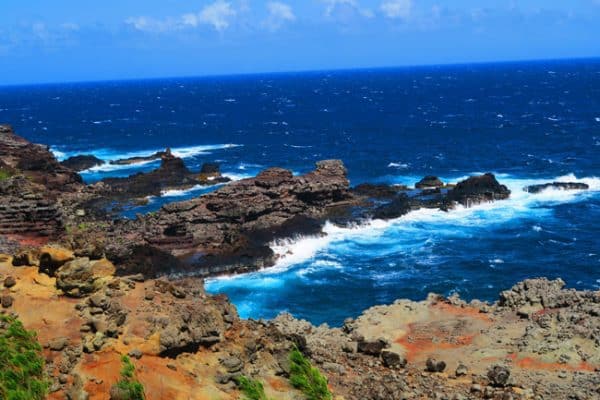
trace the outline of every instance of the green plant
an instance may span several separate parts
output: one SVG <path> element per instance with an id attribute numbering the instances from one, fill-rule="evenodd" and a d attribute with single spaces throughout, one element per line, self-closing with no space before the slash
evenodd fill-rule
<path id="1" fill-rule="evenodd" d="M 48 388 L 48 382 L 46 378 L 41 345 L 38 343 L 36 333 L 32 331 L 27 331 L 19 320 L 15 317 L 0 314 L 0 399 L 13 400 L 40 400 L 45 398 Z"/>
<path id="2" fill-rule="evenodd" d="M 145 400 L 144 386 L 135 378 L 135 367 L 128 356 L 124 355 L 121 359 L 123 366 L 121 372 L 121 378 L 116 385 L 120 390 L 121 394 L 128 400 Z"/>
<path id="3" fill-rule="evenodd" d="M 239 376 L 236 380 L 241 392 L 245 395 L 245 400 L 268 400 L 268 399 L 265 393 L 263 385 L 260 381 L 249 378 L 245 376 Z"/>
<path id="4" fill-rule="evenodd" d="M 0 181 L 2 181 L 10 178 L 12 175 L 9 171 L 2 169 L 0 169 Z"/>
<path id="5" fill-rule="evenodd" d="M 290 382 L 292 386 L 302 391 L 308 400 L 332 400 L 332 394 L 329 390 L 327 384 L 327 378 L 321 374 L 317 368 L 312 366 L 309 360 L 305 358 L 303 354 L 295 347 L 290 354 L 289 359 L 291 364 L 290 369 Z"/>

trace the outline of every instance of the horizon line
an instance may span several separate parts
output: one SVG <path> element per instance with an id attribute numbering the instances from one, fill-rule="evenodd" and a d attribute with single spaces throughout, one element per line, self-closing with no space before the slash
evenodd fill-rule
<path id="1" fill-rule="evenodd" d="M 319 69 L 277 70 L 253 72 L 227 73 L 220 73 L 197 75 L 159 76 L 154 77 L 134 78 L 97 79 L 64 81 L 48 81 L 25 83 L 18 83 L 0 84 L 0 88 L 39 86 L 50 86 L 70 84 L 94 84 L 128 82 L 153 81 L 182 79 L 186 80 L 195 79 L 226 78 L 237 78 L 270 75 L 313 74 L 328 73 L 351 72 L 362 72 L 384 70 L 396 70 L 416 68 L 441 67 L 477 66 L 494 65 L 503 65 L 523 63 L 565 62 L 572 61 L 576 62 L 585 61 L 600 61 L 600 56 L 582 56 L 580 57 L 547 58 L 519 59 L 488 61 L 454 62 L 442 63 L 393 65 L 385 66 L 329 68 Z"/>

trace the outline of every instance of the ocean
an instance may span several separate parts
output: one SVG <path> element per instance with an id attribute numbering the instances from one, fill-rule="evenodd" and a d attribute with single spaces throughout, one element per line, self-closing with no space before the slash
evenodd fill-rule
<path id="1" fill-rule="evenodd" d="M 169 147 L 194 171 L 205 162 L 220 162 L 223 173 L 233 179 L 248 177 L 269 166 L 285 167 L 297 174 L 311 170 L 318 159 L 339 158 L 345 162 L 352 185 L 368 182 L 413 184 L 425 175 L 436 175 L 451 183 L 474 173 L 492 172 L 513 191 L 509 200 L 448 212 L 421 210 L 392 221 L 374 221 L 346 229 L 327 223 L 325 238 L 300 237 L 273 244 L 274 250 L 283 256 L 275 267 L 251 274 L 208 280 L 207 291 L 227 293 L 245 318 L 271 318 L 284 311 L 318 324 L 340 325 L 346 317 L 354 317 L 369 306 L 392 302 L 397 298 L 423 299 L 431 292 L 493 301 L 505 289 L 522 279 L 541 276 L 563 278 L 571 288 L 600 289 L 600 59 L 584 60 L 465 65 L 216 77 L 18 86 L 0 87 L 0 122 L 12 124 L 17 133 L 35 142 L 48 144 L 60 160 L 75 154 L 92 154 L 107 160 L 147 154 Z M 187 191 L 170 191 L 142 206 L 125 209 L 124 218 L 158 209 L 162 204 L 201 195 L 213 189 L 197 187 Z M 154 169 L 158 161 L 130 166 L 103 165 L 81 173 L 87 182 Z M 522 191 L 525 185 L 556 180 L 589 183 L 590 191 L 545 191 L 536 195 Z"/>

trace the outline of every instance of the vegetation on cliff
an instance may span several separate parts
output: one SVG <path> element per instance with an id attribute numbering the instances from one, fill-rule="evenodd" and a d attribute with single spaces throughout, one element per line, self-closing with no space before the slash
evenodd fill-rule
<path id="1" fill-rule="evenodd" d="M 244 395 L 246 400 L 269 400 L 266 395 L 264 389 L 263 385 L 260 381 L 246 377 L 247 376 L 240 376 L 237 380 L 238 385 L 240 390 Z"/>
<path id="2" fill-rule="evenodd" d="M 144 400 L 145 398 L 144 386 L 135 378 L 135 367 L 128 356 L 124 355 L 121 359 L 123 366 L 121 372 L 121 378 L 111 390 L 111 399 L 126 400 Z"/>
<path id="3" fill-rule="evenodd" d="M 327 378 L 321 374 L 317 368 L 312 366 L 309 360 L 305 358 L 301 352 L 297 349 L 294 349 L 290 354 L 290 372 L 290 381 L 293 386 L 303 392 L 308 400 L 332 400 L 332 395 L 327 385 Z"/>
<path id="4" fill-rule="evenodd" d="M 38 343 L 36 333 L 25 329 L 22 323 L 15 317 L 0 314 L 0 398 L 8 400 L 36 400 L 45 398 L 48 388 L 44 367 L 44 359 L 42 355 L 42 346 Z"/>

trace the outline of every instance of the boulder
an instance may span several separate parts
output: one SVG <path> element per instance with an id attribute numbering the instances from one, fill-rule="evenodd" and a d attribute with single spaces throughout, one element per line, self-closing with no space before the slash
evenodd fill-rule
<path id="1" fill-rule="evenodd" d="M 385 366 L 389 368 L 402 368 L 406 366 L 407 362 L 406 358 L 397 353 L 393 351 L 387 350 L 383 350 L 381 353 L 382 360 Z"/>
<path id="2" fill-rule="evenodd" d="M 4 279 L 3 286 L 7 288 L 11 288 L 16 285 L 16 281 L 14 277 L 12 276 L 8 276 Z"/>
<path id="3" fill-rule="evenodd" d="M 504 366 L 498 365 L 493 365 L 488 371 L 487 376 L 493 386 L 500 387 L 505 387 L 508 383 L 510 376 L 510 370 Z"/>
<path id="4" fill-rule="evenodd" d="M 63 291 L 68 297 L 82 297 L 98 290 L 102 285 L 103 281 L 101 277 L 94 275 L 94 270 L 93 265 L 88 258 L 77 258 L 77 259 L 67 262 L 56 271 L 56 284 L 57 288 Z"/>
<path id="5" fill-rule="evenodd" d="M 382 352 L 383 349 L 389 346 L 388 342 L 382 339 L 368 340 L 363 339 L 358 341 L 357 347 L 357 351 L 368 355 L 379 356 Z"/>
<path id="6" fill-rule="evenodd" d="M 439 361 L 433 358 L 428 358 L 426 361 L 426 370 L 429 372 L 442 372 L 444 371 L 446 367 L 446 363 L 443 361 Z"/>
<path id="7" fill-rule="evenodd" d="M 49 275 L 53 275 L 55 271 L 66 263 L 75 259 L 74 253 L 71 251 L 63 248 L 50 246 L 45 246 L 40 249 L 40 258 L 39 265 L 41 270 L 49 274 Z"/>

